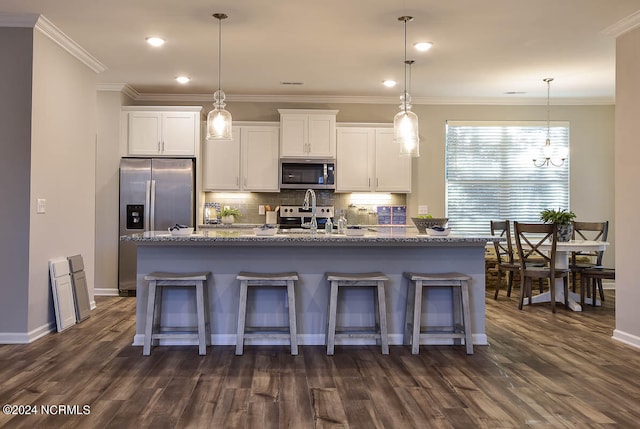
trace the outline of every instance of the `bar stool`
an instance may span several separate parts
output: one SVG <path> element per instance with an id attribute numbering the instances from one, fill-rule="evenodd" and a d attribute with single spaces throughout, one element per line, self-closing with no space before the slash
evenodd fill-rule
<path id="1" fill-rule="evenodd" d="M 276 339 L 285 338 L 289 339 L 292 355 L 298 355 L 297 331 L 295 297 L 295 283 L 298 279 L 298 274 L 295 272 L 279 273 L 266 273 L 240 272 L 236 277 L 240 282 L 240 291 L 236 348 L 236 355 L 243 355 L 244 340 L 248 338 L 267 338 Z M 288 327 L 246 327 L 246 318 L 247 296 L 249 287 L 286 287 L 289 311 Z"/>
<path id="2" fill-rule="evenodd" d="M 412 344 L 412 354 L 418 354 L 421 336 L 428 338 L 447 338 L 457 340 L 464 338 L 466 347 L 466 354 L 473 354 L 473 347 L 469 301 L 468 282 L 472 277 L 459 273 L 441 273 L 433 274 L 405 272 L 404 276 L 410 280 L 408 289 L 405 316 L 404 345 Z M 452 303 L 453 321 L 452 326 L 438 329 L 434 327 L 430 330 L 421 326 L 423 287 L 436 288 L 452 288 Z"/>
<path id="3" fill-rule="evenodd" d="M 601 280 L 615 280 L 615 268 L 593 267 L 591 268 L 584 268 L 580 270 L 580 304 L 584 310 L 585 290 L 591 286 L 591 293 L 592 305 L 595 306 L 597 301 L 596 289 L 600 289 L 600 295 L 603 296 L 602 284 Z M 600 280 L 599 282 L 595 280 Z"/>
<path id="4" fill-rule="evenodd" d="M 389 280 L 387 276 L 381 272 L 359 273 L 348 274 L 344 273 L 326 272 L 327 279 L 330 283 L 330 294 L 328 314 L 328 324 L 326 340 L 327 348 L 327 355 L 334 355 L 335 338 L 375 338 L 377 343 L 381 344 L 382 354 L 389 354 L 386 312 L 386 303 L 384 286 L 384 282 Z M 343 327 L 336 329 L 337 317 L 338 293 L 341 287 L 362 288 L 362 287 L 373 288 L 373 294 L 375 321 L 375 325 L 371 327 L 365 327 L 356 329 Z"/>
<path id="5" fill-rule="evenodd" d="M 149 289 L 145 327 L 145 334 L 143 348 L 143 355 L 150 355 L 151 345 L 155 340 L 166 339 L 184 339 L 197 340 L 199 347 L 199 355 L 206 355 L 206 347 L 210 342 L 211 338 L 210 331 L 208 301 L 208 294 L 206 282 L 210 272 L 183 273 L 159 272 L 152 272 L 143 278 L 149 282 Z M 165 332 L 170 328 L 166 328 L 164 333 L 160 324 L 161 320 L 162 294 L 165 287 L 181 288 L 188 287 L 194 287 L 196 297 L 197 327 L 187 328 L 181 328 L 177 331 Z"/>

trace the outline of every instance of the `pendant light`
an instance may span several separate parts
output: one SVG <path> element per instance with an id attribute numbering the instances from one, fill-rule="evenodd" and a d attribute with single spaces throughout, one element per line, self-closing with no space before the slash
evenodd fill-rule
<path id="1" fill-rule="evenodd" d="M 207 117 L 207 140 L 232 140 L 232 117 L 230 113 L 224 109 L 225 105 L 225 94 L 221 89 L 221 22 L 229 16 L 223 13 L 214 13 L 213 17 L 217 19 L 219 23 L 218 46 L 218 89 L 214 94 L 214 109 L 210 111 Z"/>
<path id="2" fill-rule="evenodd" d="M 414 62 L 407 60 L 407 22 L 412 21 L 414 17 L 408 16 L 402 16 L 397 19 L 404 23 L 404 91 L 400 98 L 400 111 L 394 116 L 394 141 L 400 144 L 400 156 L 419 157 L 419 137 L 418 118 L 416 114 L 411 111 L 411 98 L 407 89 L 407 71 Z"/>
<path id="3" fill-rule="evenodd" d="M 562 148 L 556 151 L 551 147 L 550 134 L 550 85 L 554 78 L 546 78 L 542 80 L 547 84 L 547 132 L 545 145 L 541 153 L 543 159 L 533 158 L 533 162 L 536 167 L 540 167 L 552 165 L 558 167 L 564 165 L 567 155 L 566 151 Z"/>

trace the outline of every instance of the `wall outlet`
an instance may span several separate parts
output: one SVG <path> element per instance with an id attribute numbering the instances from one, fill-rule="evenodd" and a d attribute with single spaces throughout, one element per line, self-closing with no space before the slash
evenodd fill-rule
<path id="1" fill-rule="evenodd" d="M 428 205 L 419 205 L 418 208 L 418 214 L 421 215 L 426 215 L 429 213 L 428 210 Z"/>
<path id="2" fill-rule="evenodd" d="M 259 205 L 258 207 L 259 215 L 265 215 L 266 212 L 265 207 L 264 205 Z"/>
<path id="3" fill-rule="evenodd" d="M 41 214 L 47 213 L 46 212 L 46 199 L 38 198 L 37 200 L 36 213 Z"/>

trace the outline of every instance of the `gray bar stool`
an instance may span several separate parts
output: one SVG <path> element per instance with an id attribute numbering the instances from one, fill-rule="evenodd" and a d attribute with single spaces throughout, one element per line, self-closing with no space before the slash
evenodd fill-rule
<path id="1" fill-rule="evenodd" d="M 330 283 L 330 294 L 328 314 L 328 324 L 326 340 L 327 348 L 327 355 L 334 355 L 335 338 L 375 338 L 377 343 L 381 344 L 382 354 L 389 354 L 386 312 L 386 303 L 384 286 L 384 282 L 389 280 L 385 274 L 380 272 L 358 273 L 344 273 L 326 272 L 327 279 Z M 375 326 L 355 329 L 356 328 L 336 327 L 337 321 L 338 291 L 342 287 L 363 288 L 361 287 L 373 288 L 374 311 L 375 317 Z"/>
<path id="2" fill-rule="evenodd" d="M 469 293 L 468 284 L 471 277 L 460 273 L 417 273 L 407 272 L 403 275 L 410 280 L 407 295 L 406 311 L 405 312 L 404 345 L 412 344 L 412 354 L 418 354 L 421 336 L 427 338 L 449 338 L 455 341 L 464 338 L 466 347 L 466 354 L 473 354 L 473 342 L 472 338 Z M 436 288 L 451 288 L 452 294 L 453 327 L 429 328 L 421 326 L 423 287 Z"/>
<path id="3" fill-rule="evenodd" d="M 295 272 L 279 273 L 264 273 L 240 272 L 236 277 L 240 282 L 240 291 L 236 348 L 236 355 L 243 355 L 244 340 L 248 338 L 265 338 L 276 339 L 285 338 L 289 339 L 291 348 L 291 355 L 298 355 L 297 330 L 295 296 L 295 283 L 298 279 L 298 274 Z M 286 287 L 289 311 L 288 327 L 246 327 L 247 296 L 249 287 Z"/>
<path id="4" fill-rule="evenodd" d="M 206 346 L 210 343 L 211 337 L 209 320 L 208 297 L 206 282 L 210 272 L 183 273 L 153 272 L 143 278 L 149 282 L 149 289 L 145 327 L 145 334 L 143 348 L 143 355 L 150 355 L 151 346 L 156 340 L 165 339 L 184 339 L 197 340 L 199 347 L 199 355 L 206 355 Z M 160 325 L 161 321 L 162 295 L 164 287 L 180 288 L 194 287 L 196 296 L 197 328 L 182 328 L 168 332 L 170 328 L 163 329 Z"/>

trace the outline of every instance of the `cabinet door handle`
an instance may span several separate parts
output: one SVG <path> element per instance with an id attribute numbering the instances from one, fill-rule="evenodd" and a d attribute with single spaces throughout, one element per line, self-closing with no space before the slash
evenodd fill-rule
<path id="1" fill-rule="evenodd" d="M 240 183 L 239 178 L 237 175 L 236 181 L 236 185 L 239 186 Z"/>
<path id="2" fill-rule="evenodd" d="M 368 186 L 370 189 L 371 185 L 371 180 L 372 179 L 368 178 Z"/>
<path id="3" fill-rule="evenodd" d="M 379 178 L 376 178 L 376 188 L 380 187 L 379 186 Z"/>
<path id="4" fill-rule="evenodd" d="M 158 153 L 161 153 L 161 141 L 158 141 Z"/>

